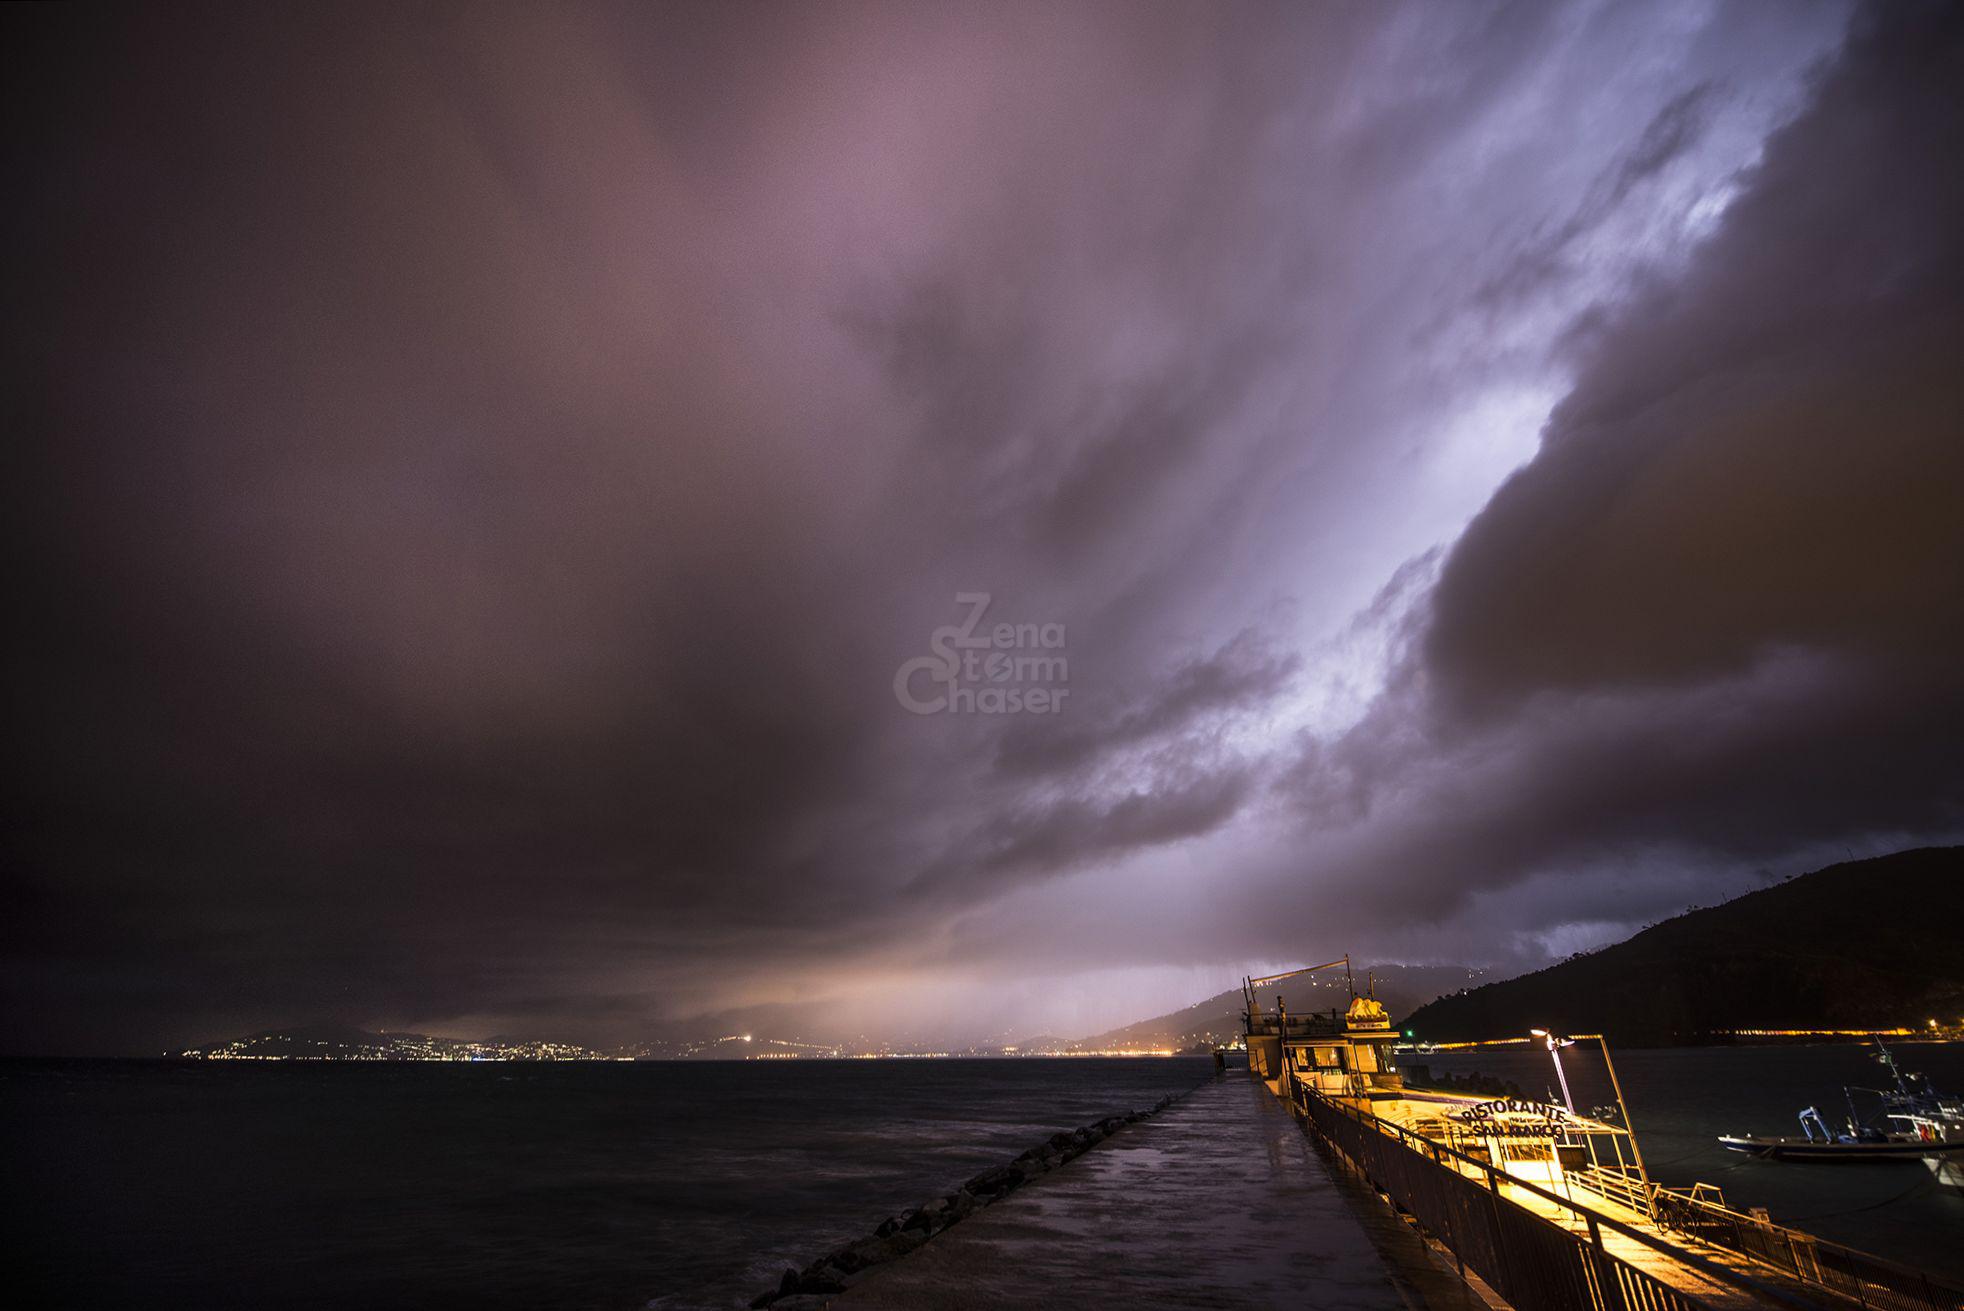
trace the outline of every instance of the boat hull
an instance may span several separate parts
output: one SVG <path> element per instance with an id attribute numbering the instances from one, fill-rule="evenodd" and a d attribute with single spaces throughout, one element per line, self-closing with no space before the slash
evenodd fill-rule
<path id="1" fill-rule="evenodd" d="M 1953 1173 L 1964 1164 L 1964 1142 L 1945 1144 L 1913 1141 L 1889 1142 L 1827 1143 L 1791 1138 L 1770 1138 L 1747 1135 L 1720 1136 L 1719 1143 L 1729 1150 L 1769 1159 L 1824 1163 L 1891 1162 L 1912 1163 L 1926 1161 L 1947 1166 Z"/>

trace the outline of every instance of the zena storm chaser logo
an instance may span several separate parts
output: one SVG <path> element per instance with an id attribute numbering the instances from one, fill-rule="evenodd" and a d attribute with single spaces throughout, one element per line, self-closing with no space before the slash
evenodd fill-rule
<path id="1" fill-rule="evenodd" d="M 905 710 L 918 715 L 957 714 L 1054 714 L 1060 711 L 1070 691 L 1065 628 L 1061 623 L 986 623 L 991 597 L 989 593 L 963 592 L 955 594 L 956 606 L 967 608 L 960 623 L 936 627 L 929 639 L 930 654 L 910 658 L 900 665 L 893 679 L 894 694 Z"/>

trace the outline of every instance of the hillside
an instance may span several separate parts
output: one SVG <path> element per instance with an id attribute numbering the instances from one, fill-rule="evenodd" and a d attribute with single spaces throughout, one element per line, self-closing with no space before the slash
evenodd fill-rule
<path id="1" fill-rule="evenodd" d="M 1057 1045 L 1059 1050 L 1181 1049 L 1231 1040 L 1241 1035 L 1241 1017 L 1245 1004 L 1239 988 L 1172 1013 L 1143 1020 L 1087 1038 Z M 1418 966 L 1393 964 L 1354 968 L 1354 976 L 1360 992 L 1373 980 L 1377 997 L 1394 1013 L 1404 1013 L 1428 999 L 1476 982 L 1485 972 L 1462 966 Z M 1293 1013 L 1347 1006 L 1350 994 L 1342 969 L 1292 978 L 1259 990 L 1263 1006 L 1272 1007 L 1278 992 Z"/>
<path id="2" fill-rule="evenodd" d="M 1964 1015 L 1964 847 L 1920 849 L 1828 867 L 1713 907 L 1674 917 L 1615 945 L 1518 978 L 1487 985 L 1419 1007 L 1403 1023 L 1422 1041 L 1461 1041 L 1517 1035 L 1536 1027 L 1565 1032 L 1604 1032 L 1614 1040 L 1639 1044 L 1696 1043 L 1721 1030 L 1879 1028 L 1921 1024 L 1933 1016 L 1950 1025 Z"/>

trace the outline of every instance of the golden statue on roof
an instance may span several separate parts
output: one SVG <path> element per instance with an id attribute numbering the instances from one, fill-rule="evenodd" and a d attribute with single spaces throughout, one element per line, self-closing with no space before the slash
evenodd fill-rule
<path id="1" fill-rule="evenodd" d="M 1346 1013 L 1346 1025 L 1350 1028 L 1376 1028 L 1389 1026 L 1389 1017 L 1385 1007 L 1371 996 L 1360 995 L 1353 998 Z"/>

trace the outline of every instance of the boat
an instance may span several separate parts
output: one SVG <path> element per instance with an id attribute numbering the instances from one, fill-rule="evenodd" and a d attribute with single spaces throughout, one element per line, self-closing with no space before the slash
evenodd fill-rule
<path id="1" fill-rule="evenodd" d="M 1964 1139 L 1948 1143 L 1931 1141 L 1907 1134 L 1886 1134 L 1871 1140 L 1860 1140 L 1844 1133 L 1827 1142 L 1817 1138 L 1741 1135 L 1720 1135 L 1719 1142 L 1729 1150 L 1772 1159 L 1821 1162 L 1886 1161 L 1919 1161 L 1932 1156 L 1956 1155 L 1964 1160 Z"/>
<path id="2" fill-rule="evenodd" d="M 1964 1099 L 1941 1093 L 1922 1074 L 1901 1072 L 1892 1052 L 1877 1038 L 1875 1058 L 1889 1069 L 1894 1087 L 1886 1090 L 1849 1087 L 1843 1089 L 1850 1111 L 1844 1131 L 1832 1131 L 1817 1107 L 1808 1107 L 1799 1114 L 1804 1137 L 1722 1134 L 1718 1141 L 1726 1149 L 1768 1159 L 1823 1163 L 1887 1162 L 1922 1163 L 1946 1186 L 1964 1189 Z M 1856 1093 L 1878 1099 L 1875 1109 L 1865 1118 L 1856 1112 Z"/>

